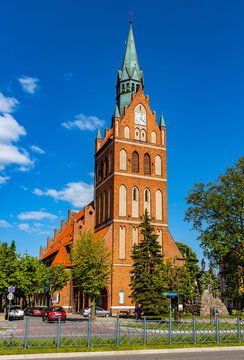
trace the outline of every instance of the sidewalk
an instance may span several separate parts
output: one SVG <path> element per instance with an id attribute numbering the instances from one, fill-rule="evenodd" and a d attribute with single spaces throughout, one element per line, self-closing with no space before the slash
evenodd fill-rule
<path id="1" fill-rule="evenodd" d="M 198 352 L 196 353 L 205 352 L 209 352 L 230 351 L 244 351 L 244 346 L 231 346 L 229 347 L 216 347 L 188 348 L 166 349 L 139 350 L 112 351 L 88 352 L 61 353 L 52 353 L 34 354 L 12 355 L 4 355 L 0 356 L 0 360 L 17 360 L 31 359 L 35 358 L 36 359 L 69 358 L 81 358 L 99 356 L 105 357 L 109 356 L 128 355 L 137 355 L 139 354 L 143 355 L 150 354 L 150 355 L 155 354 L 160 354 L 187 353 Z"/>

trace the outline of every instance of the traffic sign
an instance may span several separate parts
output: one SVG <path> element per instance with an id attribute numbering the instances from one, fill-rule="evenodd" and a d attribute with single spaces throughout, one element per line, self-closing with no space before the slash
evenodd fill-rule
<path id="1" fill-rule="evenodd" d="M 9 301 L 13 300 L 14 296 L 13 293 L 9 293 L 7 296 L 8 300 L 11 300 Z"/>
<path id="2" fill-rule="evenodd" d="M 9 294 L 10 293 L 14 293 L 15 289 L 15 287 L 14 286 L 10 286 L 8 289 Z"/>
<path id="3" fill-rule="evenodd" d="M 56 297 L 54 295 L 51 300 L 54 301 L 56 301 Z"/>
<path id="4" fill-rule="evenodd" d="M 164 293 L 164 294 L 167 298 L 171 298 L 179 296 L 178 295 L 178 293 L 174 292 L 176 293 L 171 292 L 173 293 Z"/>

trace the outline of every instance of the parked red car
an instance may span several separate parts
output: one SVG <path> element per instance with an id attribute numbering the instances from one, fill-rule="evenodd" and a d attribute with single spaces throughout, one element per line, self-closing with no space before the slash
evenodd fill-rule
<path id="1" fill-rule="evenodd" d="M 29 316 L 42 316 L 43 314 L 43 309 L 40 307 L 34 307 L 30 309 Z"/>
<path id="2" fill-rule="evenodd" d="M 52 306 L 47 309 L 43 311 L 42 320 L 45 321 L 58 321 L 59 317 L 61 321 L 66 321 L 66 313 L 63 307 L 57 306 Z"/>

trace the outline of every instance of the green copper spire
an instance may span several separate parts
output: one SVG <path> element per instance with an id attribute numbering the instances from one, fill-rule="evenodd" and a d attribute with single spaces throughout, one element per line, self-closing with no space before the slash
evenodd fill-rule
<path id="1" fill-rule="evenodd" d="M 116 86 L 117 90 L 116 103 L 117 103 L 120 116 L 123 115 L 125 106 L 128 107 L 131 102 L 131 93 L 137 93 L 140 83 L 144 87 L 143 71 L 140 70 L 134 39 L 132 28 L 131 24 L 130 26 L 129 33 L 127 41 L 122 65 L 121 70 L 118 71 L 117 82 Z"/>
<path id="2" fill-rule="evenodd" d="M 98 127 L 96 139 L 100 139 L 101 140 L 102 139 L 101 135 L 100 128 Z"/>
<path id="3" fill-rule="evenodd" d="M 116 107 L 115 112 L 113 117 L 116 118 L 114 117 L 120 118 L 120 115 L 118 106 L 116 103 Z"/>
<path id="4" fill-rule="evenodd" d="M 126 46 L 124 57 L 122 65 L 122 72 L 126 70 L 130 76 L 132 76 L 135 68 L 139 73 L 139 64 L 136 50 L 134 38 L 131 24 L 130 27 L 127 41 Z"/>
<path id="5" fill-rule="evenodd" d="M 160 124 L 159 126 L 161 127 L 165 127 L 165 121 L 164 120 L 163 113 L 161 113 Z"/>

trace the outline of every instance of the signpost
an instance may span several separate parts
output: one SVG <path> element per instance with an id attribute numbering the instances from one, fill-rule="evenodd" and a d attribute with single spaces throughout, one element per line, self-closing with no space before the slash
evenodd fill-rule
<path id="1" fill-rule="evenodd" d="M 9 301 L 13 300 L 14 296 L 13 293 L 9 293 L 7 296 L 8 300 L 11 300 Z"/>
<path id="2" fill-rule="evenodd" d="M 177 297 L 178 295 L 178 293 L 174 292 L 175 293 L 171 292 L 173 293 L 164 293 L 165 296 L 170 299 L 170 319 L 171 317 L 171 308 L 172 310 L 171 304 L 171 300 L 173 297 Z"/>
<path id="3" fill-rule="evenodd" d="M 15 287 L 13 286 L 9 286 L 8 288 L 8 292 L 9 292 L 7 296 L 8 300 L 9 300 L 8 313 L 8 322 L 9 320 L 9 315 L 11 303 L 11 299 L 12 301 L 14 297 L 13 293 L 15 292 Z"/>

